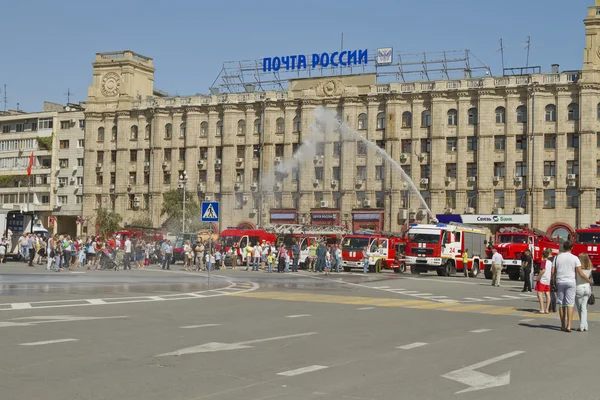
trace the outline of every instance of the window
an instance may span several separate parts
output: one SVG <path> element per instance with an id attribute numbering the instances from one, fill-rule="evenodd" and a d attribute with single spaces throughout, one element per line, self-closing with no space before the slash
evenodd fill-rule
<path id="1" fill-rule="evenodd" d="M 385 165 L 375 166 L 375 178 L 377 181 L 381 181 L 385 179 Z"/>
<path id="2" fill-rule="evenodd" d="M 572 148 L 579 148 L 579 134 L 577 133 L 568 133 L 567 136 L 567 147 Z"/>
<path id="3" fill-rule="evenodd" d="M 412 169 L 411 165 L 405 165 L 401 167 L 403 169 L 405 173 L 409 178 L 412 177 Z"/>
<path id="4" fill-rule="evenodd" d="M 51 118 L 40 118 L 38 122 L 38 128 L 41 129 L 52 129 L 53 127 L 53 119 Z"/>
<path id="5" fill-rule="evenodd" d="M 116 142 L 117 140 L 118 133 L 117 132 L 117 126 L 113 126 L 111 130 L 111 141 Z"/>
<path id="6" fill-rule="evenodd" d="M 420 168 L 421 178 L 425 178 L 430 179 L 431 177 L 431 170 L 430 165 L 426 164 L 425 165 L 421 165 Z"/>
<path id="7" fill-rule="evenodd" d="M 478 123 L 478 112 L 477 108 L 472 108 L 468 110 L 468 124 L 471 125 L 477 125 Z"/>
<path id="8" fill-rule="evenodd" d="M 293 143 L 292 146 L 292 154 L 295 155 L 300 147 L 300 143 Z"/>
<path id="9" fill-rule="evenodd" d="M 401 142 L 401 149 L 402 153 L 411 153 L 412 151 L 412 140 L 410 139 L 402 139 Z"/>
<path id="10" fill-rule="evenodd" d="M 545 107 L 545 121 L 548 122 L 556 122 L 556 106 L 552 104 L 550 104 Z"/>
<path id="11" fill-rule="evenodd" d="M 356 194 L 356 207 L 358 208 L 362 208 L 366 197 L 365 192 L 360 191 L 357 191 Z"/>
<path id="12" fill-rule="evenodd" d="M 215 155 L 216 159 L 222 159 L 223 149 L 221 146 L 217 146 L 219 147 L 215 147 Z"/>
<path id="13" fill-rule="evenodd" d="M 494 204 L 495 208 L 504 208 L 505 204 L 505 201 L 504 190 L 494 190 Z"/>
<path id="14" fill-rule="evenodd" d="M 600 176 L 600 160 L 597 160 L 597 175 Z"/>
<path id="15" fill-rule="evenodd" d="M 457 150 L 457 138 L 455 137 L 450 137 L 446 139 L 446 150 L 450 152 L 456 152 Z"/>
<path id="16" fill-rule="evenodd" d="M 342 147 L 342 143 L 340 142 L 334 142 L 333 145 L 333 152 L 334 156 L 339 157 L 341 157 Z"/>
<path id="17" fill-rule="evenodd" d="M 102 196 L 98 194 L 96 195 L 95 196 L 95 207 L 96 209 L 101 207 L 102 203 Z"/>
<path id="18" fill-rule="evenodd" d="M 149 162 L 151 157 L 151 150 L 149 149 L 145 149 L 144 152 L 144 160 L 145 162 Z"/>
<path id="19" fill-rule="evenodd" d="M 544 190 L 544 208 L 555 208 L 555 190 L 553 189 L 548 189 Z"/>
<path id="20" fill-rule="evenodd" d="M 284 157 L 284 145 L 282 144 L 278 144 L 276 145 L 275 146 L 275 156 L 278 157 Z"/>
<path id="21" fill-rule="evenodd" d="M 447 163 L 446 166 L 446 177 L 452 178 L 456 178 L 457 174 L 457 164 L 455 163 Z"/>
<path id="22" fill-rule="evenodd" d="M 144 173 L 144 185 L 149 185 L 150 181 L 150 172 L 145 170 Z"/>
<path id="23" fill-rule="evenodd" d="M 179 137 L 181 138 L 185 138 L 186 136 L 186 123 L 184 122 L 183 121 L 180 125 L 179 130 Z"/>
<path id="24" fill-rule="evenodd" d="M 555 149 L 556 147 L 556 134 L 545 134 L 544 137 L 544 148 L 549 149 Z"/>
<path id="25" fill-rule="evenodd" d="M 384 208 L 385 206 L 385 192 L 380 192 L 375 192 L 376 208 Z"/>
<path id="26" fill-rule="evenodd" d="M 300 133 L 301 131 L 301 117 L 298 115 L 297 114 L 293 120 L 293 133 Z"/>
<path id="27" fill-rule="evenodd" d="M 567 163 L 567 174 L 571 174 L 578 175 L 579 173 L 579 168 L 578 161 L 574 160 L 568 160 Z"/>
<path id="28" fill-rule="evenodd" d="M 495 120 L 497 124 L 504 124 L 505 122 L 505 114 L 506 116 L 505 108 L 503 107 L 497 107 L 495 110 Z"/>
<path id="29" fill-rule="evenodd" d="M 57 196 L 57 202 L 59 205 L 63 205 L 67 204 L 68 200 L 68 196 L 64 195 L 60 195 L 62 196 Z"/>
<path id="30" fill-rule="evenodd" d="M 110 175 L 110 184 L 113 184 L 113 186 L 116 182 L 116 174 L 115 172 L 111 172 Z"/>
<path id="31" fill-rule="evenodd" d="M 579 190 L 577 189 L 567 189 L 566 193 L 567 195 L 567 208 L 578 208 L 579 198 Z"/>
<path id="32" fill-rule="evenodd" d="M 184 148 L 180 148 L 179 151 L 179 161 L 185 161 L 186 157 L 186 149 Z"/>
<path id="33" fill-rule="evenodd" d="M 104 152 L 102 151 L 98 151 L 97 154 L 97 163 L 103 163 L 104 161 Z"/>
<path id="34" fill-rule="evenodd" d="M 567 114 L 568 118 L 566 118 L 570 121 L 574 121 L 579 120 L 579 105 L 576 103 L 571 103 L 567 108 Z"/>
<path id="35" fill-rule="evenodd" d="M 69 160 L 67 159 L 59 159 L 59 164 L 60 168 L 68 168 L 69 166 Z"/>
<path id="36" fill-rule="evenodd" d="M 203 121 L 200 126 L 200 136 L 207 136 L 208 134 L 208 122 L 204 121 Z"/>
<path id="37" fill-rule="evenodd" d="M 104 129 L 103 127 L 99 127 L 97 133 L 97 141 L 102 142 L 106 139 L 104 139 L 105 137 Z"/>
<path id="38" fill-rule="evenodd" d="M 16 132 L 23 132 L 24 130 L 24 125 L 20 123 L 17 123 L 16 126 Z"/>
<path id="39" fill-rule="evenodd" d="M 10 133 L 10 125 L 3 125 L 2 130 L 3 128 L 3 133 Z"/>
<path id="40" fill-rule="evenodd" d="M 137 162 L 137 150 L 130 150 L 130 162 Z"/>
<path id="41" fill-rule="evenodd" d="M 246 132 L 246 124 L 245 120 L 239 120 L 237 126 L 237 135 L 242 136 L 244 136 Z"/>
<path id="42" fill-rule="evenodd" d="M 600 120 L 600 102 L 597 106 L 597 119 Z"/>
<path id="43" fill-rule="evenodd" d="M 323 181 L 324 179 L 324 168 L 322 167 L 315 167 L 315 179 L 320 180 L 318 181 Z"/>
<path id="44" fill-rule="evenodd" d="M 203 170 L 199 171 L 199 176 L 198 178 L 199 182 L 204 183 L 208 182 L 207 181 L 207 172 L 206 170 Z"/>
<path id="45" fill-rule="evenodd" d="M 68 182 L 68 178 L 66 177 L 59 177 L 58 180 L 60 186 L 62 187 L 67 186 Z"/>
<path id="46" fill-rule="evenodd" d="M 477 209 L 478 205 L 477 191 L 473 190 L 469 190 L 466 192 L 467 198 L 467 207 L 471 207 L 475 209 Z"/>
<path id="47" fill-rule="evenodd" d="M 276 121 L 276 133 L 279 134 L 283 134 L 285 130 L 285 123 L 284 118 L 278 118 Z"/>
<path id="48" fill-rule="evenodd" d="M 478 138 L 475 136 L 468 136 L 467 139 L 467 150 L 470 151 L 477 151 L 478 147 Z"/>
<path id="49" fill-rule="evenodd" d="M 169 171 L 164 171 L 163 174 L 163 183 L 166 184 L 170 184 L 171 182 L 171 175 Z"/>
<path id="50" fill-rule="evenodd" d="M 505 163 L 503 162 L 495 162 L 494 165 L 494 176 L 499 177 L 505 177 Z"/>
<path id="51" fill-rule="evenodd" d="M 448 125 L 451 126 L 455 126 L 457 125 L 458 113 L 456 109 L 450 109 L 447 114 L 448 118 Z"/>
<path id="52" fill-rule="evenodd" d="M 596 189 L 596 208 L 600 208 L 600 189 Z"/>
<path id="53" fill-rule="evenodd" d="M 261 121 L 260 119 L 256 119 L 254 122 L 254 134 L 257 135 L 261 133 Z"/>
<path id="54" fill-rule="evenodd" d="M 366 130 L 367 128 L 367 115 L 363 113 L 361 113 L 358 117 L 358 130 Z"/>
<path id="55" fill-rule="evenodd" d="M 505 150 L 506 140 L 505 136 L 496 135 L 495 137 L 494 135 L 494 149 L 497 151 L 503 151 Z"/>
<path id="56" fill-rule="evenodd" d="M 356 167 L 356 179 L 363 180 L 363 181 L 366 180 L 366 167 L 364 166 L 360 166 Z"/>
<path id="57" fill-rule="evenodd" d="M 243 146 L 237 146 L 236 149 L 236 157 L 244 159 L 245 157 L 245 147 Z"/>
<path id="58" fill-rule="evenodd" d="M 260 145 L 253 145 L 253 159 L 259 159 L 260 157 L 260 153 L 261 153 L 260 149 Z"/>
<path id="59" fill-rule="evenodd" d="M 337 180 L 339 182 L 341 179 L 341 171 L 340 167 L 333 167 L 332 170 L 332 178 L 333 180 Z"/>
<path id="60" fill-rule="evenodd" d="M 377 147 L 378 147 L 383 150 L 387 149 L 386 148 L 386 141 L 384 140 L 377 140 L 376 143 Z"/>
<path id="61" fill-rule="evenodd" d="M 60 128 L 63 129 L 69 129 L 71 124 L 70 125 L 70 121 L 66 120 L 67 121 L 61 121 L 60 124 Z"/>
<path id="62" fill-rule="evenodd" d="M 242 183 L 244 182 L 244 169 L 236 169 L 236 173 L 235 182 Z"/>
<path id="63" fill-rule="evenodd" d="M 78 139 L 77 143 L 77 147 L 80 148 L 84 148 L 84 141 L 85 143 L 84 139 Z"/>
<path id="64" fill-rule="evenodd" d="M 207 160 L 208 158 L 208 148 L 206 147 L 200 147 L 199 150 L 199 154 L 200 160 Z"/>
<path id="65" fill-rule="evenodd" d="M 526 177 L 527 175 L 527 163 L 525 162 L 523 162 L 519 161 L 521 162 L 516 162 L 515 167 L 515 176 L 518 177 Z"/>
<path id="66" fill-rule="evenodd" d="M 402 128 L 408 128 L 412 127 L 412 114 L 409 112 L 407 111 L 402 114 Z"/>
<path id="67" fill-rule="evenodd" d="M 69 149 L 69 140 L 60 140 L 59 143 L 59 148 L 62 149 Z"/>
<path id="68" fill-rule="evenodd" d="M 597 147 L 599 147 L 600 149 L 600 132 L 599 132 L 596 134 L 597 138 Z"/>
<path id="69" fill-rule="evenodd" d="M 477 177 L 477 163 L 467 163 L 467 176 L 470 177 Z"/>
<path id="70" fill-rule="evenodd" d="M 172 124 L 169 123 L 165 125 L 164 132 L 164 138 L 167 139 L 171 139 L 172 137 Z"/>
<path id="71" fill-rule="evenodd" d="M 152 128 L 151 129 L 151 124 L 146 124 L 145 129 L 145 135 L 144 139 L 147 140 L 149 140 L 151 136 L 151 132 Z"/>
<path id="72" fill-rule="evenodd" d="M 427 205 L 429 207 L 431 207 L 431 195 L 430 191 L 428 191 L 422 190 L 424 191 L 420 191 L 420 195 L 421 195 L 424 201 Z"/>
<path id="73" fill-rule="evenodd" d="M 130 129 L 130 140 L 137 140 L 138 138 L 138 129 L 137 125 L 132 125 Z"/>
<path id="74" fill-rule="evenodd" d="M 137 180 L 137 176 L 136 172 L 130 172 L 129 175 L 129 179 L 128 183 L 132 185 L 135 185 Z"/>
<path id="75" fill-rule="evenodd" d="M 357 155 L 361 155 L 362 156 L 366 155 L 367 151 L 367 147 L 365 143 L 362 141 L 358 141 L 357 144 Z"/>
<path id="76" fill-rule="evenodd" d="M 527 121 L 527 107 L 526 107 L 522 105 L 522 106 L 517 107 L 516 111 L 516 115 L 517 123 L 526 123 Z"/>
<path id="77" fill-rule="evenodd" d="M 323 199 L 323 193 L 321 192 L 314 192 L 314 207 L 316 208 L 320 208 L 321 206 L 321 202 Z"/>
<path id="78" fill-rule="evenodd" d="M 83 204 L 83 195 L 76 195 L 76 204 Z"/>
<path id="79" fill-rule="evenodd" d="M 222 136 L 223 132 L 223 122 L 222 120 L 218 120 L 216 126 L 216 136 Z"/>
<path id="80" fill-rule="evenodd" d="M 103 183 L 103 177 L 102 173 L 96 173 L 96 184 L 98 185 L 102 185 Z"/>
<path id="81" fill-rule="evenodd" d="M 424 127 L 430 127 L 431 125 L 431 111 L 427 110 L 426 110 L 422 112 L 421 117 L 421 126 Z"/>
<path id="82" fill-rule="evenodd" d="M 386 126 L 386 114 L 382 112 L 377 114 L 377 130 L 385 130 Z"/>
<path id="83" fill-rule="evenodd" d="M 339 192 L 334 192 L 333 194 L 334 206 L 335 208 L 340 209 L 342 208 L 342 194 Z M 294 208 L 297 209 L 299 208 L 298 205 L 294 205 Z M 297 197 L 293 198 L 296 199 L 296 198 Z"/>
<path id="84" fill-rule="evenodd" d="M 117 152 L 116 150 L 112 150 L 111 153 L 111 163 L 116 163 L 117 161 Z"/>
<path id="85" fill-rule="evenodd" d="M 243 193 L 236 193 L 235 196 L 235 209 L 239 210 L 243 208 L 244 202 L 243 196 L 244 197 Z"/>
<path id="86" fill-rule="evenodd" d="M 456 207 L 456 191 L 454 190 L 447 190 L 446 193 L 446 198 L 445 207 L 451 209 L 455 209 Z"/>
<path id="87" fill-rule="evenodd" d="M 172 157 L 172 149 L 168 148 L 166 149 L 164 149 L 164 161 L 171 161 Z"/>
<path id="88" fill-rule="evenodd" d="M 544 176 L 555 176 L 556 174 L 556 172 L 555 161 L 544 161 Z"/>
<path id="89" fill-rule="evenodd" d="M 77 177 L 76 179 L 76 183 L 78 186 L 82 186 L 83 184 L 83 177 Z"/>
<path id="90" fill-rule="evenodd" d="M 527 136 L 525 135 L 520 135 L 516 136 L 516 149 L 519 150 L 523 150 L 527 149 Z"/>
<path id="91" fill-rule="evenodd" d="M 85 120 L 81 120 L 77 121 L 79 122 L 79 128 L 81 129 L 85 129 Z"/>
<path id="92" fill-rule="evenodd" d="M 77 158 L 77 164 L 79 167 L 83 167 L 84 165 L 84 158 Z"/>
<path id="93" fill-rule="evenodd" d="M 429 139 L 422 139 L 420 140 L 421 148 L 421 153 L 430 153 L 431 151 L 431 140 Z"/>

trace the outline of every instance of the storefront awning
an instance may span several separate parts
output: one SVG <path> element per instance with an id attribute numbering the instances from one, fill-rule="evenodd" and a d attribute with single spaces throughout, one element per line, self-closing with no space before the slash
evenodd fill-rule
<path id="1" fill-rule="evenodd" d="M 486 225 L 487 224 L 498 225 L 513 224 L 526 225 L 530 223 L 530 214 L 502 214 L 498 215 L 494 214 L 437 214 L 436 219 L 441 223 L 450 223 L 452 222 L 470 224 Z"/>

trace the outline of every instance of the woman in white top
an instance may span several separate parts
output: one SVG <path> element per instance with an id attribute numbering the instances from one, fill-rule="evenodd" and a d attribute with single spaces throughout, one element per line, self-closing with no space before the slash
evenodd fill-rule
<path id="1" fill-rule="evenodd" d="M 548 314 L 550 306 L 550 287 L 552 271 L 552 263 L 548 259 L 551 254 L 551 250 L 547 247 L 543 252 L 543 257 L 542 261 L 540 265 L 540 270 L 535 288 L 536 290 L 540 308 L 539 311 L 542 314 Z"/>
<path id="2" fill-rule="evenodd" d="M 184 250 L 183 248 L 184 254 L 184 270 L 187 271 L 191 271 L 191 261 L 193 256 L 191 246 L 189 241 L 186 241 L 184 245 Z"/>
<path id="3" fill-rule="evenodd" d="M 590 277 L 592 273 L 592 264 L 589 257 L 586 253 L 582 253 L 578 256 L 581 262 L 581 271 L 584 276 L 576 275 L 576 294 L 575 301 L 579 316 L 580 324 L 577 330 L 579 332 L 588 331 L 587 310 L 588 300 L 591 294 L 591 290 Z"/>

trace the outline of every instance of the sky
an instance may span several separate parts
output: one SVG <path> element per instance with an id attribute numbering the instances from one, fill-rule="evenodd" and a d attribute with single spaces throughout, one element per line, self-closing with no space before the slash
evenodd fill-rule
<path id="1" fill-rule="evenodd" d="M 97 52 L 116 51 L 129 49 L 154 59 L 155 87 L 174 94 L 206 93 L 221 70 L 224 61 L 243 60 L 338 50 L 343 32 L 345 49 L 374 49 L 380 47 L 393 47 L 395 51 L 414 53 L 469 49 L 476 58 L 491 68 L 493 75 L 501 75 L 500 37 L 505 46 L 505 67 L 520 67 L 526 64 L 526 39 L 531 36 L 530 65 L 540 65 L 543 72 L 549 72 L 553 63 L 560 64 L 560 70 L 581 70 L 585 38 L 583 20 L 595 0 L 422 0 L 418 1 L 396 0 L 361 1 L 297 0 L 154 1 L 120 0 L 61 2 L 41 0 L 1 0 L 2 17 L 0 35 L 0 110 L 4 109 L 4 84 L 7 88 L 8 108 L 29 111 L 40 111 L 45 100 L 66 104 L 68 90 L 72 93 L 71 102 L 86 101 L 88 85 L 92 82 L 92 63 Z"/>

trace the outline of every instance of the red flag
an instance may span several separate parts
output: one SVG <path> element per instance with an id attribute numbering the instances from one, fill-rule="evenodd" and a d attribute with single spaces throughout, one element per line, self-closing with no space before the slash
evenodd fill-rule
<path id="1" fill-rule="evenodd" d="M 29 162 L 27 168 L 27 175 L 30 176 L 31 174 L 32 167 L 34 163 L 34 153 L 32 152 L 30 156 Z"/>

